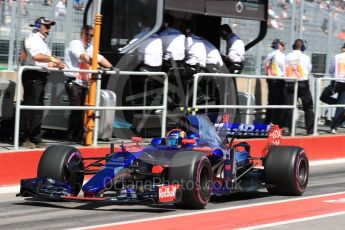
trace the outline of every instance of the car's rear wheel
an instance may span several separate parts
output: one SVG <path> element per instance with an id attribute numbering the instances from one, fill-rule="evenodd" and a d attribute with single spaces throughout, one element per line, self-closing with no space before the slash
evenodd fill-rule
<path id="1" fill-rule="evenodd" d="M 209 201 L 211 196 L 212 172 L 211 165 L 209 159 L 203 153 L 194 151 L 184 151 L 176 154 L 173 158 L 171 162 L 170 166 L 168 170 L 168 180 L 172 183 L 179 183 L 182 188 L 182 202 L 175 205 L 182 208 L 187 208 L 200 209 L 205 207 Z"/>
<path id="2" fill-rule="evenodd" d="M 38 171 L 37 176 L 42 178 L 44 177 L 53 179 L 57 181 L 67 183 L 71 186 L 72 190 L 72 195 L 77 196 L 81 189 L 83 183 L 84 177 L 84 167 L 83 160 L 81 154 L 79 150 L 73 147 L 61 145 L 52 145 L 47 148 L 43 153 L 39 162 Z"/>
<path id="3" fill-rule="evenodd" d="M 307 187 L 309 175 L 309 164 L 307 156 L 303 148 L 294 146 L 272 146 L 270 149 L 264 162 L 264 169 L 267 188 L 268 192 L 272 194 L 297 195 L 302 195 Z"/>

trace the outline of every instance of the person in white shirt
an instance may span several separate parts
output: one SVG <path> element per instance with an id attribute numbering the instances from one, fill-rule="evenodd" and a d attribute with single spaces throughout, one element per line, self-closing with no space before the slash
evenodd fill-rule
<path id="1" fill-rule="evenodd" d="M 169 110 L 174 110 L 178 106 L 184 106 L 186 98 L 186 92 L 184 89 L 183 84 L 181 80 L 184 75 L 183 71 L 185 66 L 185 36 L 182 32 L 185 27 L 184 21 L 180 19 L 176 19 L 168 15 L 162 31 L 159 34 L 162 40 L 163 54 L 163 58 L 162 71 L 172 76 L 169 77 L 169 84 L 174 87 L 170 87 L 168 98 L 169 103 L 168 106 Z"/>
<path id="2" fill-rule="evenodd" d="M 241 40 L 239 36 L 234 33 L 233 32 L 229 25 L 225 24 L 223 24 L 220 28 L 220 32 L 221 38 L 227 42 L 226 51 L 225 55 L 222 56 L 224 62 L 228 68 L 230 72 L 230 73 L 239 74 L 242 72 L 245 52 L 245 45 L 243 41 Z"/>
<path id="3" fill-rule="evenodd" d="M 35 23 L 29 26 L 35 27 L 33 30 L 24 41 L 25 56 L 27 65 L 38 66 L 43 68 L 40 70 L 24 70 L 22 77 L 22 82 L 24 90 L 23 101 L 23 105 L 30 105 L 43 106 L 44 91 L 49 73 L 46 68 L 53 67 L 63 69 L 65 66 L 59 58 L 53 57 L 51 52 L 45 40 L 49 34 L 51 26 L 55 26 L 55 22 L 44 17 L 36 19 Z M 41 128 L 43 116 L 43 110 L 24 110 L 22 114 L 24 131 L 22 146 L 28 148 L 34 148 L 36 147 L 41 148 L 46 146 L 42 143 L 41 132 Z"/>
<path id="4" fill-rule="evenodd" d="M 266 75 L 273 76 L 277 77 L 277 79 L 267 79 L 268 91 L 268 105 L 285 105 L 285 97 L 283 93 L 285 90 L 285 80 L 282 80 L 285 74 L 285 56 L 284 52 L 285 48 L 285 43 L 280 39 L 276 39 L 272 42 L 271 47 L 274 50 L 268 54 L 264 62 Z M 283 109 L 266 109 L 265 123 L 268 124 L 272 123 L 278 125 L 282 128 L 285 125 L 284 120 L 285 122 Z"/>
<path id="5" fill-rule="evenodd" d="M 192 76 L 197 73 L 200 72 L 201 69 L 206 67 L 206 61 L 207 55 L 206 48 L 205 46 L 202 38 L 192 33 L 192 23 L 186 20 L 185 25 L 186 30 L 184 31 L 186 36 L 185 43 L 185 49 L 186 47 L 185 54 L 185 76 L 187 79 L 192 80 Z"/>
<path id="6" fill-rule="evenodd" d="M 143 41 L 139 46 L 137 56 L 138 61 L 140 64 L 140 71 L 149 72 L 158 72 L 161 70 L 163 53 L 162 40 L 159 35 L 155 33 L 148 38 Z M 130 44 L 134 42 L 142 37 L 152 30 L 151 29 L 150 27 L 147 27 L 143 29 L 136 35 L 134 37 L 129 43 Z"/>
<path id="7" fill-rule="evenodd" d="M 163 54 L 162 39 L 156 32 L 139 44 L 137 51 L 137 60 L 139 64 L 138 69 L 143 72 L 158 72 L 162 70 L 162 61 Z M 159 93 L 155 93 L 157 88 L 160 93 L 163 87 L 163 86 L 160 80 L 161 78 L 156 76 L 152 76 L 147 77 L 143 78 L 133 78 L 133 84 L 144 85 L 144 88 L 150 88 L 152 91 L 148 94 L 152 94 L 146 98 L 146 103 L 152 106 L 162 105 L 162 95 Z M 152 30 L 149 26 L 145 26 L 142 30 L 130 40 L 129 44 L 133 43 L 141 38 Z M 138 91 L 133 89 L 133 94 L 142 93 L 142 88 Z M 155 110 L 154 113 L 158 114 L 162 113 L 162 110 Z"/>
<path id="8" fill-rule="evenodd" d="M 66 8 L 67 0 L 59 0 L 55 7 L 55 17 L 57 18 L 62 17 L 62 18 L 66 16 Z"/>
<path id="9" fill-rule="evenodd" d="M 306 48 L 305 43 L 302 39 L 297 39 L 293 45 L 293 51 L 286 55 L 285 64 L 285 75 L 287 78 L 292 77 L 298 78 L 298 98 L 300 98 L 302 102 L 303 109 L 305 114 L 305 121 L 307 134 L 309 135 L 313 134 L 314 119 L 313 102 L 310 90 L 309 84 L 309 80 L 308 76 L 312 68 L 311 60 L 310 57 L 303 53 Z M 294 83 L 290 81 L 286 81 L 286 105 L 292 105 L 294 100 Z M 292 116 L 293 110 L 288 108 L 287 113 L 287 124 L 291 132 Z"/>
<path id="10" fill-rule="evenodd" d="M 65 51 L 65 57 L 66 67 L 69 69 L 89 69 L 92 62 L 93 51 L 93 47 L 91 43 L 94 35 L 94 30 L 92 26 L 87 25 L 82 27 L 80 34 L 80 38 L 76 40 L 71 41 L 69 45 Z M 65 88 L 67 92 L 71 106 L 80 106 L 84 105 L 85 99 L 88 89 L 90 82 L 90 74 L 86 73 L 70 72 L 64 72 L 67 79 L 65 82 Z M 82 141 L 83 136 L 84 132 L 83 119 L 83 111 L 79 110 L 72 110 L 69 118 L 69 122 L 67 134 L 67 139 L 71 141 Z M 99 54 L 98 53 L 97 59 L 98 63 L 103 67 L 113 69 L 112 65 L 106 58 Z"/>
<path id="11" fill-rule="evenodd" d="M 220 71 L 224 64 L 220 53 L 219 51 L 211 42 L 204 38 L 202 38 L 202 42 L 203 42 L 206 49 L 206 68 L 204 68 L 205 72 L 220 72 Z"/>
<path id="12" fill-rule="evenodd" d="M 341 49 L 341 53 L 335 55 L 331 62 L 329 72 L 335 80 L 335 82 L 334 91 L 338 93 L 338 96 L 336 100 L 336 104 L 345 104 L 345 43 Z M 331 133 L 336 134 L 337 132 L 338 127 L 345 121 L 345 108 L 341 107 L 337 107 L 336 110 L 335 115 L 333 119 L 330 127 L 331 131 Z"/>
<path id="13" fill-rule="evenodd" d="M 168 22 L 168 26 L 162 31 L 159 34 L 162 40 L 163 54 L 163 71 L 168 72 L 171 67 L 184 67 L 185 49 L 185 35 L 181 32 L 183 29 L 183 21 L 179 19 L 175 19 L 171 17 Z"/>
<path id="14" fill-rule="evenodd" d="M 186 95 L 186 104 L 191 104 L 192 94 L 193 79 L 193 75 L 198 73 L 206 67 L 206 61 L 207 55 L 205 46 L 202 38 L 192 33 L 193 29 L 193 25 L 191 21 L 185 20 L 184 23 L 184 31 L 183 31 L 186 36 L 185 45 L 186 50 L 185 51 L 185 65 L 182 79 L 182 84 L 184 88 Z M 200 84 L 204 83 L 204 81 L 198 83 L 199 93 L 201 89 Z"/>

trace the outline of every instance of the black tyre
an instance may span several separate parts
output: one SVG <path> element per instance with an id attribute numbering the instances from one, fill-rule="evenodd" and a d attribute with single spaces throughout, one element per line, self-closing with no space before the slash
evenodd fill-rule
<path id="1" fill-rule="evenodd" d="M 209 201 L 212 191 L 211 187 L 212 183 L 212 171 L 210 162 L 208 158 L 204 154 L 200 152 L 190 151 L 184 151 L 176 154 L 173 158 L 170 166 L 168 170 L 168 180 L 172 183 L 177 183 L 181 184 L 182 188 L 182 202 L 175 205 L 179 207 L 186 208 L 201 209 L 205 207 Z"/>
<path id="2" fill-rule="evenodd" d="M 303 148 L 299 147 L 291 146 L 272 146 L 269 151 L 265 160 L 264 164 L 264 168 L 265 176 L 267 187 L 268 192 L 273 194 L 296 195 L 302 195 L 307 187 L 309 175 L 309 164 L 308 159 L 305 152 Z"/>
<path id="3" fill-rule="evenodd" d="M 81 189 L 83 183 L 84 177 L 84 167 L 83 160 L 81 154 L 79 150 L 73 147 L 61 145 L 52 145 L 47 148 L 42 155 L 39 163 L 37 176 L 50 178 L 62 182 L 66 182 L 70 184 L 72 188 L 72 195 L 77 196 Z"/>

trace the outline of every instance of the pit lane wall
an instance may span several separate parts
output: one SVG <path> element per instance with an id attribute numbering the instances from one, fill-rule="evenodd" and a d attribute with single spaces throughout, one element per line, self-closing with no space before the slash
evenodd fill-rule
<path id="1" fill-rule="evenodd" d="M 36 150 L 32 150 L 12 151 L 0 152 L 0 186 L 19 185 L 20 179 L 27 178 L 31 178 L 36 177 L 38 164 L 40 158 L 44 150 L 45 149 L 40 149 Z M 294 145 L 303 147 L 307 153 L 310 161 L 327 160 L 342 158 L 345 158 L 345 136 L 337 135 L 328 135 L 326 136 L 317 136 L 295 137 L 285 137 L 282 141 L 282 145 Z M 111 151 L 108 147 L 80 147 L 79 149 L 84 157 L 99 156 L 104 156 Z M 251 146 L 251 154 L 255 157 L 260 157 L 267 142 L 267 139 L 252 139 L 246 140 Z M 119 150 L 116 146 L 115 151 Z"/>

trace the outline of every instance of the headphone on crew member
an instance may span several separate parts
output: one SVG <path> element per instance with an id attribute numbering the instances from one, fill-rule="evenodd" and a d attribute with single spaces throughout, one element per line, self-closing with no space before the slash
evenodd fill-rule
<path id="1" fill-rule="evenodd" d="M 34 30 L 39 30 L 41 26 L 41 23 L 37 22 L 35 22 L 34 26 Z"/>
<path id="2" fill-rule="evenodd" d="M 296 50 L 297 46 L 296 48 L 297 44 L 297 42 L 301 42 L 302 43 L 301 50 L 303 53 L 305 51 L 307 47 L 306 48 L 307 42 L 301 39 L 297 39 L 297 41 L 296 39 L 293 45 L 292 44 L 292 49 L 295 50 Z"/>
<path id="3" fill-rule="evenodd" d="M 34 23 L 34 24 L 29 25 L 33 27 L 33 30 L 37 31 L 40 30 L 41 24 L 41 20 L 43 19 L 44 21 L 45 17 L 41 17 L 37 19 L 36 20 Z"/>
<path id="4" fill-rule="evenodd" d="M 278 49 L 280 44 L 284 47 L 284 42 L 280 39 L 277 39 L 273 40 L 273 41 L 271 45 L 271 48 L 276 49 Z"/>

